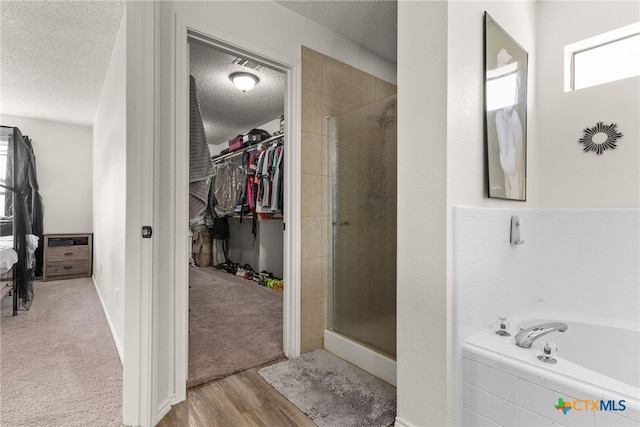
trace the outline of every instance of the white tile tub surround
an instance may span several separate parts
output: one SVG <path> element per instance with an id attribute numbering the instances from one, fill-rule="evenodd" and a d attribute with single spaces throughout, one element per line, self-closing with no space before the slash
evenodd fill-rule
<path id="1" fill-rule="evenodd" d="M 602 315 L 640 321 L 640 208 L 583 209 L 567 210 L 495 209 L 464 207 L 454 207 L 454 367 L 456 379 L 456 394 L 459 402 L 463 399 L 462 362 L 461 351 L 464 340 L 493 323 L 498 317 L 507 316 L 540 301 Z M 522 219 L 521 238 L 525 243 L 519 246 L 511 246 L 509 240 L 511 215 L 517 215 Z M 467 413 L 459 409 L 458 420 L 482 415 Z"/>
<path id="2" fill-rule="evenodd" d="M 589 385 L 577 380 L 572 380 L 553 372 L 547 372 L 519 361 L 470 345 L 465 345 L 463 352 L 464 373 L 463 388 L 463 403 L 461 413 L 461 426 L 487 425 L 492 426 L 550 426 L 559 425 L 567 427 L 579 426 L 606 427 L 640 425 L 639 402 L 626 397 L 626 410 L 621 412 L 597 411 L 569 411 L 566 415 L 554 407 L 560 397 L 566 401 L 583 400 L 620 400 L 621 396 L 614 396 L 609 392 Z"/>
<path id="3" fill-rule="evenodd" d="M 518 210 L 454 207 L 454 321 L 458 345 L 454 354 L 459 358 L 461 341 L 492 323 L 497 317 L 507 315 L 538 301 L 542 301 L 632 320 L 640 321 L 640 208 L 583 209 L 569 210 Z M 510 220 L 514 214 L 522 219 L 521 237 L 526 242 L 518 247 L 509 244 Z"/>
<path id="4" fill-rule="evenodd" d="M 542 298 L 547 302 L 554 303 L 568 307 L 591 311 L 600 315 L 607 315 L 640 321 L 640 208 L 621 208 L 619 209 L 601 209 L 554 211 L 538 211 L 543 239 L 541 262 L 539 269 L 539 280 L 545 284 L 546 292 Z"/>
<path id="5" fill-rule="evenodd" d="M 542 243 L 535 223 L 538 219 L 533 211 L 454 207 L 454 370 L 457 401 L 461 403 L 463 396 L 461 347 L 464 340 L 490 325 L 500 316 L 504 316 L 537 302 L 535 294 L 534 269 L 537 264 L 534 260 L 541 251 L 537 249 Z M 512 215 L 518 215 L 521 220 L 521 238 L 526 243 L 515 247 L 510 245 L 510 227 Z M 458 407 L 457 420 L 465 416 L 460 403 Z"/>
<path id="6" fill-rule="evenodd" d="M 454 332 L 456 345 L 453 351 L 456 357 L 460 357 L 460 346 L 464 339 L 487 327 L 498 318 L 535 303 L 539 299 L 535 279 L 542 240 L 537 223 L 539 219 L 536 212 L 529 210 L 524 211 L 454 207 Z M 525 241 L 524 245 L 514 246 L 509 245 L 511 215 L 518 215 L 521 220 L 521 239 Z"/>

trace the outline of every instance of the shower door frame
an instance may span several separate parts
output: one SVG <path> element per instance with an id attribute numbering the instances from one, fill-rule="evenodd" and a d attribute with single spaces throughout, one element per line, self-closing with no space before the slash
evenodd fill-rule
<path id="1" fill-rule="evenodd" d="M 331 265 L 329 281 L 330 285 L 330 295 L 327 306 L 327 327 L 324 331 L 324 348 L 332 353 L 381 379 L 397 387 L 397 360 L 380 349 L 374 349 L 358 339 L 342 333 L 334 329 L 335 292 L 336 276 L 335 258 L 336 254 L 335 244 L 336 234 L 339 228 L 337 207 L 335 199 L 336 195 L 336 179 L 337 143 L 334 139 L 334 121 L 340 116 L 371 105 L 365 104 L 335 116 L 327 116 L 329 132 L 330 158 L 331 165 L 330 206 L 332 230 L 331 251 L 329 255 Z M 396 97 L 396 138 L 397 136 L 397 93 L 388 97 L 371 102 L 373 103 L 387 101 L 391 98 Z M 396 147 L 396 163 L 397 161 L 397 145 Z M 397 311 L 395 315 L 397 321 Z"/>

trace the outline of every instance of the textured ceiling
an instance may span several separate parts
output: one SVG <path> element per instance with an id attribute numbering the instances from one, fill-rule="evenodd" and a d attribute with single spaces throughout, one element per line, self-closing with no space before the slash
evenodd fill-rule
<path id="1" fill-rule="evenodd" d="M 0 106 L 2 113 L 90 125 L 92 123 L 124 7 L 122 1 L 6 1 L 0 2 Z"/>
<path id="2" fill-rule="evenodd" d="M 198 42 L 190 42 L 190 64 L 191 74 L 195 79 L 202 116 L 209 144 L 217 145 L 253 128 L 279 118 L 284 112 L 285 74 L 264 67 L 254 70 L 232 62 L 236 57 Z M 229 78 L 229 74 L 240 71 L 249 72 L 261 79 L 251 91 L 243 92 L 236 88 Z"/>
<path id="3" fill-rule="evenodd" d="M 310 0 L 306 1 L 302 0 L 293 1 L 289 0 L 277 1 L 285 7 L 318 23 L 367 48 L 371 51 L 395 63 L 397 59 L 397 0 Z"/>
<path id="4" fill-rule="evenodd" d="M 93 120 L 124 6 L 124 0 L 78 1 L 14 1 L 0 0 L 0 112 L 8 114 L 91 125 Z M 284 76 L 267 68 L 258 72 L 261 81 L 254 90 L 243 94 L 229 84 L 228 74 L 242 66 L 232 64 L 218 52 L 199 46 L 192 50 L 192 65 L 200 93 L 203 117 L 210 142 L 215 143 L 246 131 L 248 127 L 261 125 L 279 116 L 283 112 Z M 397 2 L 381 0 L 335 1 L 279 1 L 282 5 L 350 39 L 376 53 L 395 62 L 396 58 Z"/>

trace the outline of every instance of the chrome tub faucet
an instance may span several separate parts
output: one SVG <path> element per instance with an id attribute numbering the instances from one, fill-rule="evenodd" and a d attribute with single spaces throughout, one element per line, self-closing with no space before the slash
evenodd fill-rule
<path id="1" fill-rule="evenodd" d="M 516 345 L 525 348 L 530 348 L 535 340 L 543 336 L 556 331 L 565 332 L 568 328 L 567 324 L 559 322 L 553 322 L 533 326 L 526 329 L 520 329 L 520 332 L 515 337 Z"/>

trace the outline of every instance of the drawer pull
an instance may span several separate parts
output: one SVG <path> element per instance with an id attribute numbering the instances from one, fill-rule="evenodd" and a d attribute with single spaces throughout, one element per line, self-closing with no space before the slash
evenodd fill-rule
<path id="1" fill-rule="evenodd" d="M 73 255 L 73 252 L 65 252 L 64 254 L 65 256 L 69 256 Z"/>
<path id="2" fill-rule="evenodd" d="M 64 266 L 63 268 L 66 270 L 70 270 L 74 267 L 72 266 Z"/>

